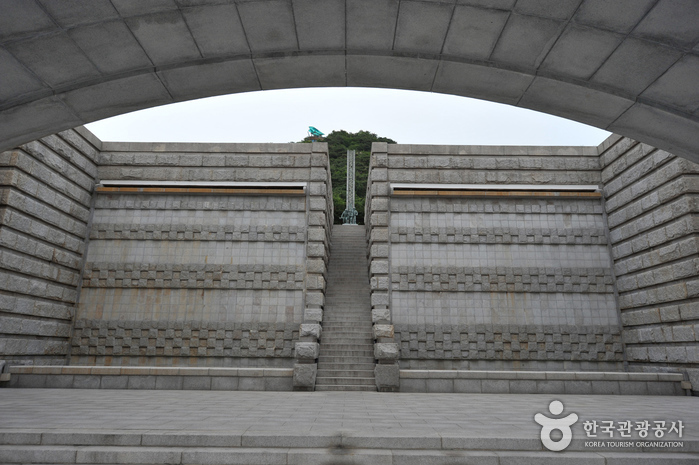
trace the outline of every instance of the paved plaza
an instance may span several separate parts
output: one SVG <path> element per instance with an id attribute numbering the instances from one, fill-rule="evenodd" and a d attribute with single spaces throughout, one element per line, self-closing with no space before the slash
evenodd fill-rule
<path id="1" fill-rule="evenodd" d="M 547 458 L 558 459 L 565 457 L 573 463 L 623 463 L 611 459 L 633 459 L 635 464 L 656 463 L 672 458 L 680 463 L 699 463 L 699 401 L 696 397 L 634 396 L 435 394 L 352 392 L 251 392 L 22 389 L 3 389 L 0 396 L 0 463 L 21 463 L 24 454 L 43 451 L 57 463 L 146 463 L 149 456 L 153 463 L 233 463 L 265 463 L 430 463 L 427 457 L 437 463 L 521 463 L 527 457 L 537 463 Z M 598 431 L 598 439 L 587 439 L 583 427 L 584 421 L 648 421 L 653 425 L 654 421 L 683 422 L 682 438 L 667 431 L 662 439 L 654 439 L 652 429 L 645 440 L 680 441 L 683 447 L 652 451 L 637 447 L 591 447 L 587 441 L 621 441 L 618 430 L 612 439 Z M 573 442 L 564 453 L 545 452 L 538 436 L 542 428 L 533 421 L 536 413 L 549 414 L 548 405 L 555 398 L 564 404 L 563 416 L 573 412 L 580 418 L 573 427 Z M 138 462 L 128 462 L 128 454 L 150 454 Z M 343 456 L 342 462 L 322 461 L 329 456 Z M 456 458 L 472 457 L 476 462 L 460 462 Z M 632 430 L 630 441 L 639 442 L 638 434 Z"/>

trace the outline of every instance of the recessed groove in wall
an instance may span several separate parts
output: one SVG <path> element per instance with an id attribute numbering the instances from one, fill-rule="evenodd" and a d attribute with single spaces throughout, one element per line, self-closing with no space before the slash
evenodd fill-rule
<path id="1" fill-rule="evenodd" d="M 542 191 L 515 191 L 506 190 L 498 191 L 472 190 L 468 191 L 452 190 L 439 190 L 417 189 L 412 190 L 404 189 L 395 189 L 392 194 L 395 196 L 411 196 L 415 197 L 422 196 L 451 197 L 472 197 L 476 198 L 489 197 L 507 197 L 530 198 L 543 198 L 552 197 L 564 199 L 565 198 L 600 198 L 602 193 L 596 192 L 580 192 Z"/>
<path id="2" fill-rule="evenodd" d="M 110 187 L 98 186 L 95 191 L 100 194 L 198 194 L 221 195 L 305 195 L 304 189 L 272 189 L 250 188 L 232 188 L 212 187 L 208 188 L 200 187 L 129 187 L 125 186 L 115 187 Z"/>

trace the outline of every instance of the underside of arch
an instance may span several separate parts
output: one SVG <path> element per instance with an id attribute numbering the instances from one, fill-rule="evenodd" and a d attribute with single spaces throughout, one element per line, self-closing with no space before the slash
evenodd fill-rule
<path id="1" fill-rule="evenodd" d="M 557 115 L 641 140 L 697 162 L 699 156 L 699 11 L 691 0 L 621 2 L 625 7 L 595 0 L 542 1 L 538 0 L 474 0 L 434 2 L 386 0 L 260 0 L 256 1 L 172 0 L 152 3 L 115 0 L 72 2 L 76 8 L 43 0 L 3 1 L 3 17 L 0 21 L 0 64 L 4 82 L 0 94 L 0 150 L 61 130 L 111 116 L 168 103 L 237 92 L 300 87 L 381 87 L 435 92 L 485 99 Z"/>

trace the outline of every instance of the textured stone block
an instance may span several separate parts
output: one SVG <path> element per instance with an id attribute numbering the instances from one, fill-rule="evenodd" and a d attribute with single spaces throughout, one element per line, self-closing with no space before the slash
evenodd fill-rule
<path id="1" fill-rule="evenodd" d="M 264 377 L 264 391 L 289 391 L 293 390 L 293 377 Z"/>
<path id="2" fill-rule="evenodd" d="M 293 386 L 296 387 L 309 388 L 313 388 L 315 385 L 316 376 L 317 372 L 317 364 L 294 364 L 293 381 Z"/>
<path id="3" fill-rule="evenodd" d="M 388 306 L 389 302 L 389 297 L 388 293 L 380 292 L 372 292 L 371 297 L 371 305 L 374 306 Z"/>
<path id="4" fill-rule="evenodd" d="M 376 324 L 373 326 L 374 338 L 394 338 L 394 327 L 395 326 L 391 325 Z"/>
<path id="5" fill-rule="evenodd" d="M 321 308 L 306 308 L 304 311 L 304 321 L 308 323 L 315 322 L 322 322 L 323 312 Z"/>
<path id="6" fill-rule="evenodd" d="M 454 392 L 454 388 L 453 379 L 448 379 L 439 378 L 435 379 L 427 379 L 426 384 L 427 392 L 432 393 L 450 393 Z"/>
<path id="7" fill-rule="evenodd" d="M 306 295 L 306 305 L 313 307 L 322 307 L 324 304 L 324 294 L 320 292 L 312 291 L 308 291 Z"/>
<path id="8" fill-rule="evenodd" d="M 301 360 L 312 361 L 318 358 L 319 348 L 319 344 L 315 342 L 296 342 L 295 345 L 296 359 Z"/>
<path id="9" fill-rule="evenodd" d="M 418 393 L 423 393 L 427 392 L 426 382 L 427 380 L 423 378 L 421 379 L 407 379 L 401 378 L 400 383 L 400 392 L 407 393 L 413 392 Z"/>
<path id="10" fill-rule="evenodd" d="M 374 371 L 376 386 L 379 391 L 396 390 L 400 387 L 400 370 L 397 364 L 377 364 Z"/>
<path id="11" fill-rule="evenodd" d="M 304 337 L 308 336 L 313 337 L 320 340 L 321 334 L 321 324 L 301 324 L 299 331 L 299 336 Z"/>
<path id="12" fill-rule="evenodd" d="M 216 390 L 233 391 L 238 389 L 239 380 L 237 376 L 211 376 L 211 390 Z"/>
<path id="13" fill-rule="evenodd" d="M 509 393 L 509 380 L 503 379 L 481 379 L 481 385 L 482 393 Z"/>
<path id="14" fill-rule="evenodd" d="M 156 389 L 156 376 L 146 375 L 147 376 L 133 375 L 128 377 L 128 389 Z"/>
<path id="15" fill-rule="evenodd" d="M 155 389 L 160 390 L 181 390 L 183 387 L 183 376 L 173 376 L 169 375 L 167 376 L 155 376 Z"/>
<path id="16" fill-rule="evenodd" d="M 124 375 L 120 376 L 101 376 L 100 389 L 127 389 L 128 385 L 129 377 Z"/>
<path id="17" fill-rule="evenodd" d="M 394 343 L 375 343 L 374 346 L 374 357 L 378 360 L 383 361 L 394 360 L 398 360 L 400 356 L 400 352 L 398 344 Z"/>
<path id="18" fill-rule="evenodd" d="M 183 378 L 182 389 L 187 390 L 211 390 L 211 377 L 207 376 L 184 376 Z"/>
<path id="19" fill-rule="evenodd" d="M 390 310 L 386 307 L 382 308 L 376 308 L 372 309 L 372 322 L 382 324 L 389 322 L 391 317 Z"/>

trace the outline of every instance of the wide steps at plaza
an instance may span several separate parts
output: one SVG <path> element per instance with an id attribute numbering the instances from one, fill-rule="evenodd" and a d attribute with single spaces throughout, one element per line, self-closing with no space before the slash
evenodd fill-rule
<path id="1" fill-rule="evenodd" d="M 325 305 L 315 391 L 375 391 L 373 343 L 370 303 L 370 294 L 366 254 L 365 230 L 363 226 L 342 226 L 336 225 L 333 230 Z"/>
<path id="2" fill-rule="evenodd" d="M 573 441 L 564 452 L 551 452 L 543 448 L 539 435 L 542 428 L 532 420 L 536 413 L 546 412 L 551 395 L 427 394 L 360 392 L 244 392 L 44 389 L 8 389 L 0 397 L 0 464 L 234 464 L 450 465 L 459 464 L 486 465 L 545 464 L 601 465 L 653 465 L 666 463 L 693 465 L 699 463 L 699 428 L 696 397 L 662 396 L 556 396 L 565 406 L 565 413 L 576 412 L 581 418 L 573 427 Z M 666 448 L 638 445 L 639 437 L 632 437 L 633 447 L 588 445 L 581 420 L 684 420 L 685 426 L 682 438 L 667 434 L 663 440 L 680 441 L 682 447 Z"/>

